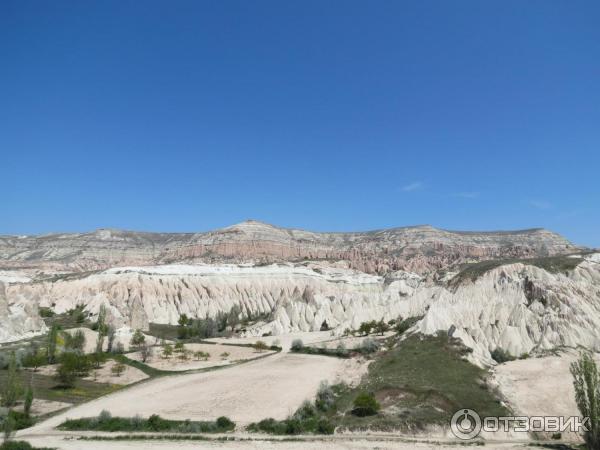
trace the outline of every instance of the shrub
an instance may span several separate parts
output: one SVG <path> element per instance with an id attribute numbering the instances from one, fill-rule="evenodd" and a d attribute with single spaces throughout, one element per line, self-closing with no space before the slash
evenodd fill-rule
<path id="1" fill-rule="evenodd" d="M 106 410 L 102 410 L 98 416 L 98 422 L 102 423 L 103 422 L 107 422 L 112 419 L 112 416 L 110 412 Z"/>
<path id="2" fill-rule="evenodd" d="M 314 406 L 310 402 L 306 400 L 302 404 L 294 414 L 293 418 L 300 420 L 305 420 L 312 417 L 316 416 L 317 412 Z"/>
<path id="3" fill-rule="evenodd" d="M 333 390 L 329 385 L 327 381 L 322 381 L 317 392 L 315 403 L 316 407 L 321 411 L 326 411 L 330 409 L 334 405 L 335 401 L 335 396 Z"/>
<path id="4" fill-rule="evenodd" d="M 515 358 L 498 346 L 494 351 L 491 352 L 491 357 L 498 363 L 502 363 L 514 360 Z"/>
<path id="5" fill-rule="evenodd" d="M 23 441 L 7 441 L 0 445 L 0 450 L 34 450 L 36 449 L 27 442 Z"/>
<path id="6" fill-rule="evenodd" d="M 259 353 L 264 351 L 268 349 L 268 348 L 267 344 L 263 341 L 257 341 L 256 343 L 255 341 L 254 347 Z"/>
<path id="7" fill-rule="evenodd" d="M 335 426 L 325 418 L 323 418 L 318 421 L 316 431 L 317 434 L 333 434 L 335 430 Z"/>
<path id="8" fill-rule="evenodd" d="M 300 339 L 294 339 L 292 342 L 291 346 L 291 350 L 294 352 L 298 352 L 302 350 L 304 347 L 303 341 Z"/>
<path id="9" fill-rule="evenodd" d="M 147 423 L 148 427 L 153 431 L 161 431 L 165 430 L 169 428 L 169 425 L 167 421 L 163 419 L 159 416 L 155 414 L 153 414 L 148 418 Z"/>
<path id="10" fill-rule="evenodd" d="M 223 416 L 222 416 L 218 418 L 217 417 L 216 423 L 217 427 L 221 430 L 226 431 L 233 430 L 235 427 L 235 423 L 227 417 Z"/>
<path id="11" fill-rule="evenodd" d="M 379 404 L 372 393 L 360 392 L 353 402 L 354 407 L 351 414 L 361 417 L 369 416 L 377 414 L 380 408 Z"/>
<path id="12" fill-rule="evenodd" d="M 41 307 L 37 310 L 39 310 L 39 313 L 42 318 L 50 318 L 54 316 L 55 315 L 54 311 L 50 308 L 46 307 Z"/>
<path id="13" fill-rule="evenodd" d="M 377 352 L 379 348 L 379 343 L 375 340 L 371 338 L 367 338 L 362 341 L 360 348 L 360 351 L 366 354 L 369 354 Z"/>
<path id="14" fill-rule="evenodd" d="M 116 362 L 111 369 L 111 373 L 115 376 L 120 377 L 123 372 L 124 372 L 126 368 L 124 364 L 120 362 Z"/>
<path id="15" fill-rule="evenodd" d="M 346 357 L 348 354 L 348 352 L 344 343 L 342 342 L 340 342 L 336 348 L 335 352 L 337 356 L 342 357 Z"/>

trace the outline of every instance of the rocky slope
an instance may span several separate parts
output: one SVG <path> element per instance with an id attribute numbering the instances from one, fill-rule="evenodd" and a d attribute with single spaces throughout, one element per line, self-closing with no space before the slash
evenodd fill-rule
<path id="1" fill-rule="evenodd" d="M 93 315 L 102 303 L 108 306 L 110 315 L 117 326 L 146 328 L 150 322 L 175 324 L 181 313 L 193 317 L 215 316 L 218 312 L 228 312 L 234 304 L 240 306 L 245 315 L 264 316 L 267 321 L 249 332 L 258 335 L 267 332 L 278 334 L 294 331 L 317 331 L 325 321 L 338 334 L 347 328 L 357 328 L 362 321 L 423 316 L 413 329 L 427 334 L 439 332 L 451 333 L 473 349 L 472 359 L 479 363 L 492 363 L 490 352 L 499 347 L 515 356 L 564 346 L 600 349 L 600 253 L 573 259 L 573 264 L 563 271 L 550 270 L 524 263 L 505 264 L 481 273 L 476 279 L 464 278 L 458 283 L 432 283 L 413 273 L 398 271 L 385 277 L 313 263 L 259 266 L 219 265 L 175 265 L 115 268 L 93 274 L 50 281 L 9 284 L 7 295 L 15 305 L 37 304 L 52 307 L 59 313 L 81 304 Z"/>
<path id="2" fill-rule="evenodd" d="M 320 330 L 324 322 L 338 334 L 347 328 L 356 329 L 362 321 L 423 316 L 413 330 L 431 334 L 441 331 L 460 337 L 473 351 L 473 359 L 480 363 L 491 363 L 490 352 L 499 346 L 515 356 L 562 346 L 600 348 L 600 258 L 598 254 L 581 257 L 544 257 L 578 250 L 557 234 L 539 229 L 513 232 L 475 233 L 450 232 L 426 226 L 357 233 L 316 233 L 278 228 L 252 221 L 212 232 L 195 234 L 159 234 L 101 230 L 94 233 L 0 238 L 0 282 L 7 285 L 0 287 L 0 343 L 46 331 L 37 311 L 38 306 L 51 307 L 57 314 L 81 304 L 93 316 L 102 304 L 108 307 L 110 319 L 118 327 L 147 328 L 150 322 L 176 324 L 181 313 L 193 317 L 215 316 L 238 305 L 246 316 L 263 317 L 264 322 L 247 332 L 254 334 Z M 456 274 L 460 263 L 485 261 Z M 429 276 L 436 268 L 446 270 L 445 278 Z M 496 259 L 522 259 L 516 263 L 500 262 Z"/>
<path id="3" fill-rule="evenodd" d="M 483 260 L 545 256 L 572 252 L 577 248 L 559 235 L 543 229 L 536 229 L 506 232 L 453 232 L 426 226 L 408 227 L 357 233 L 318 233 L 300 230 L 280 228 L 254 221 L 248 221 L 237 225 L 205 233 L 147 233 L 105 229 L 83 234 L 56 234 L 41 236 L 0 236 L 0 269 L 25 269 L 49 271 L 96 271 L 118 266 L 133 265 L 137 266 L 176 263 L 260 262 L 264 263 L 308 260 L 341 261 L 349 267 L 363 272 L 382 274 L 398 270 L 406 270 L 421 274 L 467 262 Z"/>

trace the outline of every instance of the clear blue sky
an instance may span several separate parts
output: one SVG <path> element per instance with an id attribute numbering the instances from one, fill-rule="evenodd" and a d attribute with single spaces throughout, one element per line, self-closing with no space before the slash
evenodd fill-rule
<path id="1" fill-rule="evenodd" d="M 449 229 L 485 230 L 545 227 L 560 232 L 577 243 L 600 247 L 600 1 L 521 1 L 247 1 L 49 1 L 3 0 L 0 4 L 0 130 L 1 172 L 0 234 L 93 230 L 102 226 L 155 231 L 202 231 L 253 218 L 280 225 L 320 230 L 360 230 L 426 223 Z"/>

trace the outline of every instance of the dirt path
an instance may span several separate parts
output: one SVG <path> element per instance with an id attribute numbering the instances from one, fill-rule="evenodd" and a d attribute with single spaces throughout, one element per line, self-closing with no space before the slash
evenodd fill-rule
<path id="1" fill-rule="evenodd" d="M 417 439 L 372 435 L 340 435 L 325 437 L 318 436 L 310 437 L 279 438 L 255 436 L 251 438 L 244 436 L 231 436 L 229 441 L 208 438 L 206 441 L 156 440 L 132 440 L 114 441 L 92 440 L 78 440 L 75 434 L 69 436 L 52 433 L 47 435 L 40 434 L 27 439 L 32 445 L 41 446 L 49 446 L 62 450 L 110 450 L 161 449 L 192 450 L 213 449 L 236 450 L 262 450 L 266 449 L 283 450 L 336 450 L 340 449 L 361 450 L 370 450 L 374 449 L 387 450 L 409 450 L 413 449 L 422 450 L 456 450 L 464 448 L 465 442 L 461 441 Z M 489 450 L 508 450 L 512 449 L 531 450 L 539 449 L 538 446 L 529 445 L 524 442 L 480 442 L 475 446 Z"/>

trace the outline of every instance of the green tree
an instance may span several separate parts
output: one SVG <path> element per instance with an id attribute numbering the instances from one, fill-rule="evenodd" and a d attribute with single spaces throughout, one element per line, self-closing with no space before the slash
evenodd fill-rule
<path id="1" fill-rule="evenodd" d="M 137 329 L 133 335 L 130 341 L 130 345 L 136 349 L 138 349 L 144 344 L 146 340 L 144 335 L 140 329 Z"/>
<path id="2" fill-rule="evenodd" d="M 380 334 L 381 335 L 382 335 L 390 329 L 390 326 L 382 320 L 381 320 L 378 322 L 375 323 L 374 330 L 375 332 Z"/>
<path id="3" fill-rule="evenodd" d="M 84 334 L 82 330 L 77 330 L 72 334 L 65 332 L 64 335 L 65 345 L 65 349 L 79 352 L 83 352 L 85 347 L 86 339 Z"/>
<path id="4" fill-rule="evenodd" d="M 21 396 L 22 394 L 22 386 L 19 377 L 16 356 L 14 350 L 9 357 L 9 362 L 7 370 L 7 375 L 1 391 L 2 397 L 2 406 L 10 407 L 14 406 Z"/>
<path id="5" fill-rule="evenodd" d="M 115 329 L 112 325 L 108 325 L 110 326 L 107 326 L 107 334 L 106 332 L 107 338 L 107 353 L 111 353 L 113 349 L 114 342 L 116 333 Z"/>
<path id="6" fill-rule="evenodd" d="M 24 396 L 24 412 L 28 418 L 30 415 L 31 409 L 33 401 L 33 391 L 30 385 L 26 389 Z"/>
<path id="7" fill-rule="evenodd" d="M 358 332 L 362 335 L 366 335 L 370 334 L 373 327 L 374 327 L 375 323 L 374 321 L 370 322 L 362 322 L 360 326 L 359 327 Z"/>
<path id="8" fill-rule="evenodd" d="M 592 356 L 589 352 L 583 352 L 580 356 L 579 360 L 571 364 L 570 370 L 573 377 L 573 383 L 575 390 L 575 399 L 579 410 L 582 416 L 589 418 L 588 431 L 584 433 L 584 439 L 589 450 L 600 450 L 600 378 L 597 366 Z"/>
<path id="9" fill-rule="evenodd" d="M 47 351 L 46 353 L 49 365 L 56 362 L 56 354 L 57 342 L 59 330 L 59 325 L 54 324 L 51 328 L 47 338 Z"/>
<path id="10" fill-rule="evenodd" d="M 173 352 L 173 348 L 172 345 L 168 344 L 164 344 L 166 345 L 163 345 L 162 352 L 164 358 L 168 359 L 172 356 Z"/>
<path id="11" fill-rule="evenodd" d="M 259 341 L 261 340 L 255 342 L 254 347 L 259 353 L 261 353 L 266 350 L 268 349 L 268 348 L 267 344 L 263 341 Z"/>
<path id="12" fill-rule="evenodd" d="M 116 376 L 119 377 L 120 377 L 123 372 L 124 372 L 126 368 L 124 364 L 120 362 L 116 362 L 111 369 L 111 373 Z"/>
<path id="13" fill-rule="evenodd" d="M 73 387 L 78 376 L 85 376 L 89 373 L 90 367 L 90 363 L 88 357 L 85 355 L 75 352 L 68 351 L 61 354 L 60 363 L 56 373 L 56 378 L 63 387 Z"/>

